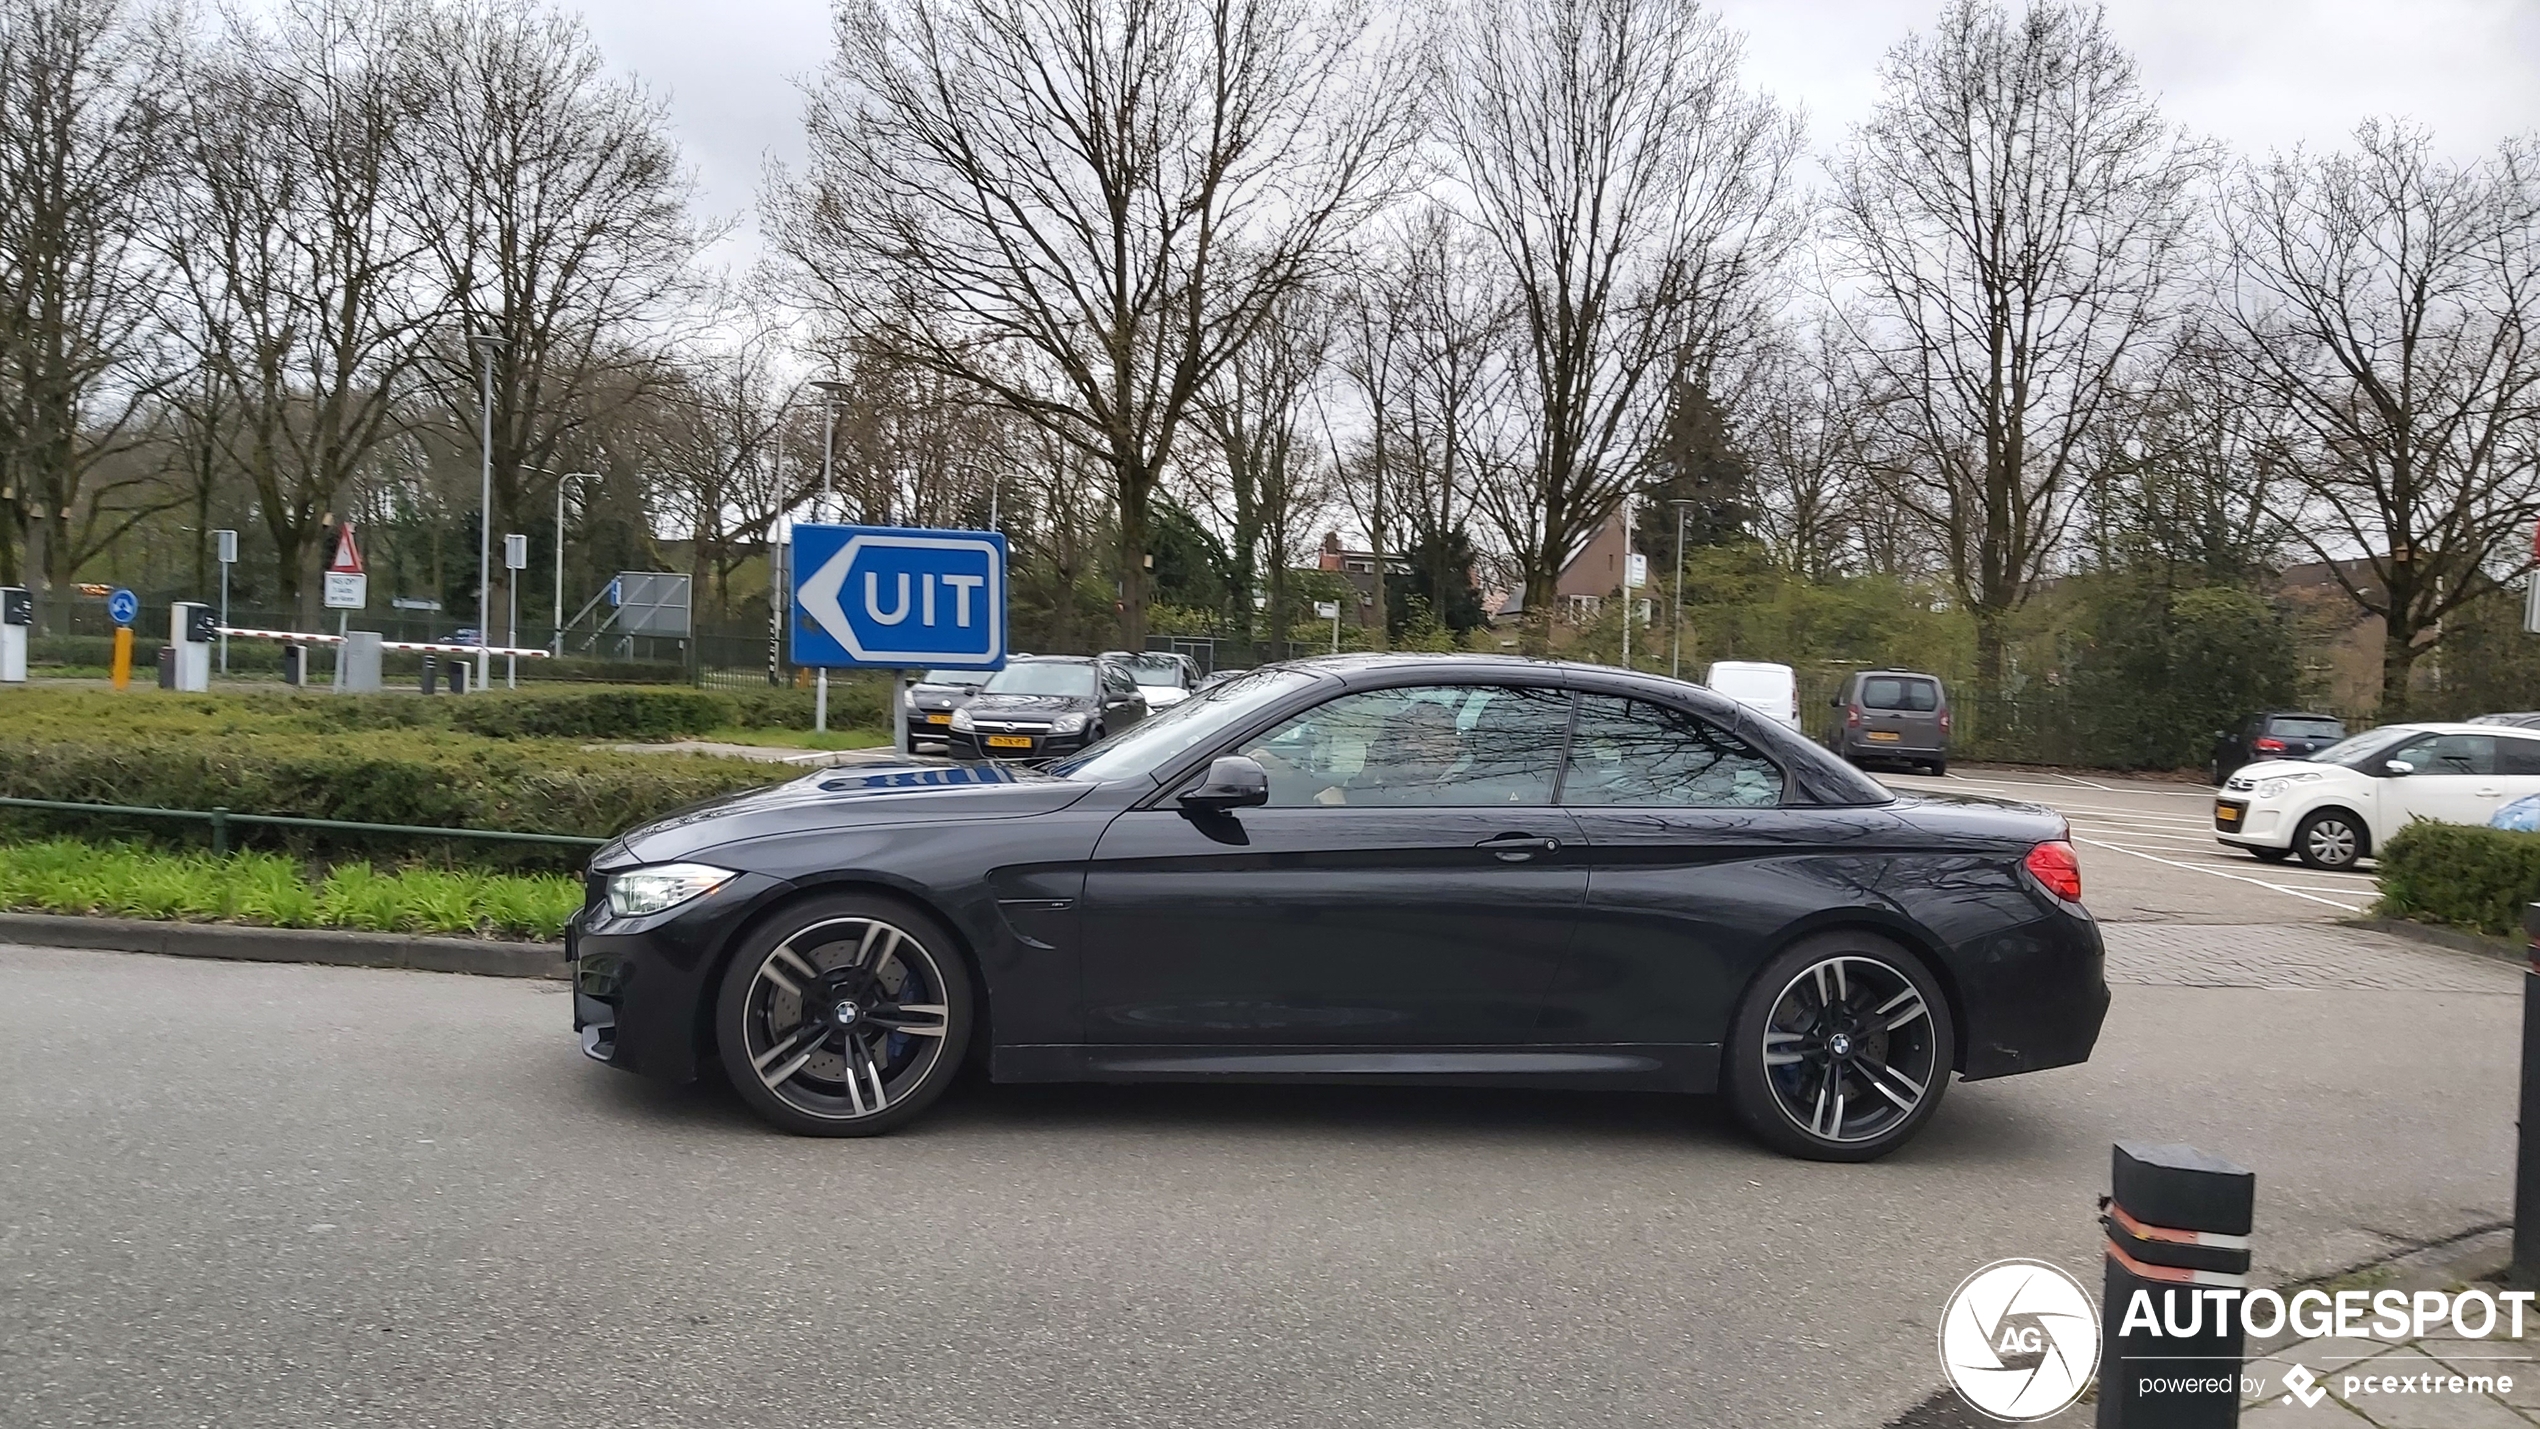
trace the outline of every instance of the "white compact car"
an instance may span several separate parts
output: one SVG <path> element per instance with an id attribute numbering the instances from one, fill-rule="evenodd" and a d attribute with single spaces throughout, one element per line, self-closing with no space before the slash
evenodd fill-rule
<path id="1" fill-rule="evenodd" d="M 2269 861 L 2295 856 L 2316 869 L 2349 870 L 2413 819 L 2484 826 L 2504 802 L 2540 792 L 2540 731 L 2495 725 L 2423 723 L 2379 727 L 2350 737 L 2302 761 L 2259 761 L 2236 770 L 2215 802 L 2214 821 L 2218 840 Z"/>

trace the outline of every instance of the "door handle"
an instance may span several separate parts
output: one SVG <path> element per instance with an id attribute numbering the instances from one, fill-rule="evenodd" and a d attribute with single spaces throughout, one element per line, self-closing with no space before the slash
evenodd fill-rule
<path id="1" fill-rule="evenodd" d="M 2499 787 L 2480 788 L 2476 792 L 2477 797 L 2500 797 L 2503 791 Z"/>
<path id="2" fill-rule="evenodd" d="M 1559 839 L 1520 834 L 1503 834 L 1478 842 L 1475 847 L 1488 850 L 1504 862 L 1520 862 L 1529 860 L 1537 853 L 1555 853 L 1560 847 Z"/>

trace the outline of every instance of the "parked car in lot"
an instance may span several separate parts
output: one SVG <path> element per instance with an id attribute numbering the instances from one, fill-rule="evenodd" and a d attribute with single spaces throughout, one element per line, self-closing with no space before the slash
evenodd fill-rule
<path id="1" fill-rule="evenodd" d="M 608 1065 L 679 1080 L 715 1063 L 759 1115 L 797 1134 L 865 1136 L 905 1124 L 946 1091 L 977 1038 L 994 1080 L 1375 1082 L 1722 1092 L 1760 1140 L 1798 1156 L 1857 1162 L 1895 1149 L 1927 1123 L 1949 1083 L 2079 1063 L 2090 1055 L 2109 1000 L 2063 817 L 2043 808 L 1960 797 L 1898 796 L 1758 711 L 1694 685 L 1605 667 L 1495 657 L 1360 654 L 1267 667 L 1227 681 L 1085 753 L 1037 770 L 995 763 L 824 771 L 635 829 L 596 854 L 567 941 L 583 1050 Z M 1080 660 L 1005 671 L 1037 686 L 1083 675 Z M 984 720 L 997 680 L 964 713 Z"/>
<path id="2" fill-rule="evenodd" d="M 1839 756 L 1856 764 L 1872 759 L 1900 760 L 1937 775 L 1946 773 L 1950 748 L 1951 717 L 1944 683 L 1936 676 L 1914 671 L 1872 670 L 1849 674 L 1831 700 L 1833 714 L 1825 744 Z"/>
<path id="3" fill-rule="evenodd" d="M 1121 665 L 1138 685 L 1151 710 L 1159 710 L 1180 703 L 1195 690 L 1202 676 L 1196 661 L 1188 655 L 1170 651 L 1110 652 L 1101 657 Z"/>
<path id="4" fill-rule="evenodd" d="M 992 676 L 951 716 L 946 727 L 946 743 L 955 758 L 1040 760 L 1079 750 L 1138 723 L 1148 713 L 1146 701 L 1124 668 L 1109 661 L 1091 657 L 1039 656 L 1013 661 Z"/>
<path id="5" fill-rule="evenodd" d="M 2262 711 L 2247 718 L 2234 730 L 2217 733 L 2215 748 L 2209 764 L 2210 782 L 2219 786 L 2240 767 L 2261 760 L 2306 759 L 2346 738 L 2347 730 L 2336 716 L 2301 711 Z"/>
<path id="6" fill-rule="evenodd" d="M 2234 771 L 2215 803 L 2216 839 L 2270 861 L 2296 856 L 2313 868 L 2351 869 L 2412 819 L 2485 825 L 2503 804 L 2540 791 L 2540 730 L 2477 724 L 2424 723 L 2384 726 L 2348 738 L 2304 760 L 2264 760 Z"/>
<path id="7" fill-rule="evenodd" d="M 2523 711 L 2485 714 L 2473 717 L 2468 723 L 2485 725 L 2489 724 L 2531 728 L 2540 728 L 2540 711 Z"/>
<path id="8" fill-rule="evenodd" d="M 1720 661 L 1709 665 L 1703 683 L 1709 688 L 1763 713 L 1767 717 L 1795 732 L 1802 728 L 1798 712 L 1795 674 L 1790 666 L 1766 662 Z"/>
<path id="9" fill-rule="evenodd" d="M 903 700 L 903 714 L 912 741 L 948 741 L 952 713 L 966 704 L 993 672 L 964 670 L 927 670 L 907 691 Z"/>

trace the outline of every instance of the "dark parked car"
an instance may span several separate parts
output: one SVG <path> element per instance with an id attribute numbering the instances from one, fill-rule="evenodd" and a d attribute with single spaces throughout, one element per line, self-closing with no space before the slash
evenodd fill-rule
<path id="1" fill-rule="evenodd" d="M 609 1065 L 679 1080 L 715 1063 L 762 1117 L 798 1134 L 862 1136 L 903 1125 L 944 1092 L 973 1045 L 998 1081 L 1161 1080 L 1420 1083 L 1724 1093 L 1761 1140 L 1797 1156 L 1863 1161 L 1899 1146 L 1932 1116 L 1951 1077 L 1989 1078 L 2085 1061 L 2107 1010 L 2101 945 L 2060 815 L 1967 797 L 1897 796 L 1786 729 L 1698 686 L 1602 667 L 1480 656 L 1345 655 L 1263 668 L 1219 685 L 1079 756 L 1038 771 L 997 764 L 826 771 L 712 803 L 628 833 L 597 853 L 567 939 L 583 1050 Z"/>
<path id="2" fill-rule="evenodd" d="M 953 712 L 966 704 L 993 672 L 964 670 L 928 670 L 907 690 L 903 711 L 912 741 L 946 741 Z"/>
<path id="3" fill-rule="evenodd" d="M 1147 713 L 1147 702 L 1125 669 L 1109 661 L 1087 657 L 1041 656 L 1013 661 L 990 677 L 948 721 L 944 738 L 955 758 L 1040 760 L 1077 751 L 1138 723 Z"/>
<path id="4" fill-rule="evenodd" d="M 2303 760 L 2343 740 L 2347 735 L 2342 721 L 2331 715 L 2298 711 L 2262 711 L 2247 718 L 2234 731 L 2217 733 L 2215 749 L 2208 768 L 2213 785 L 2222 786 L 2236 770 L 2248 764 L 2268 760 Z"/>
<path id="5" fill-rule="evenodd" d="M 1874 670 L 1850 674 L 1831 700 L 1833 714 L 1825 744 L 1841 757 L 1856 764 L 1872 759 L 1897 760 L 1922 767 L 1936 775 L 1946 773 L 1950 746 L 1951 717 L 1945 687 L 1937 676 L 1912 671 Z"/>

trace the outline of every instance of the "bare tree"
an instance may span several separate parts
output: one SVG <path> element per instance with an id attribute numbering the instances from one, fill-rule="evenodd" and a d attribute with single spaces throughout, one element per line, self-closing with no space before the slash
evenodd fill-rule
<path id="1" fill-rule="evenodd" d="M 1518 366 L 1529 455 L 1486 493 L 1483 507 L 1517 561 L 1538 640 L 1562 566 L 1616 508 L 1639 473 L 1652 431 L 1678 378 L 1701 369 L 1750 321 L 1761 286 L 1798 232 L 1784 193 L 1801 138 L 1797 119 L 1740 87 L 1740 42 L 1691 0 L 1477 0 L 1456 19 L 1438 62 L 1442 118 L 1458 185 L 1511 276 L 1524 349 Z"/>
<path id="2" fill-rule="evenodd" d="M 1933 531 L 1955 592 L 1977 621 L 1977 677 L 1988 689 L 2000 682 L 2007 616 L 2021 605 L 2065 535 L 2103 417 L 2121 392 L 2127 357 L 2153 328 L 2188 226 L 2183 192 L 2207 160 L 2202 150 L 2167 128 L 2098 10 L 2060 0 L 2038 0 L 2016 15 L 1996 0 L 1952 0 L 1931 33 L 1910 35 L 1884 61 L 1884 100 L 1835 161 L 1830 226 L 1837 275 L 1862 293 L 1845 311 L 1890 456 L 1885 493 Z"/>
<path id="3" fill-rule="evenodd" d="M 2290 537 L 2280 501 L 2286 432 L 2282 407 L 2253 382 L 2227 331 L 2208 321 L 2190 321 L 2146 352 L 2142 375 L 2108 421 L 2114 450 L 2098 459 L 2088 495 L 2092 543 L 2104 565 L 2152 567 L 2196 579 L 2242 583 L 2275 565 Z"/>
<path id="4" fill-rule="evenodd" d="M 959 378 L 1097 460 L 1115 494 L 1124 639 L 1144 636 L 1148 503 L 1200 390 L 1254 334 L 1280 297 L 1321 272 L 1336 241 L 1385 198 L 1417 95 L 1399 74 L 1365 72 L 1362 15 L 1346 0 L 942 0 L 853 0 L 838 13 L 838 57 L 808 106 L 810 169 L 800 182 L 777 181 L 769 203 L 771 229 L 803 297 L 896 358 Z"/>
<path id="5" fill-rule="evenodd" d="M 405 401 L 441 303 L 421 264 L 427 242 L 403 182 L 430 98 L 418 60 L 415 15 L 396 0 L 291 0 L 270 23 L 232 11 L 220 36 L 197 55 L 177 95 L 179 121 L 170 128 L 174 170 L 157 232 L 182 310 L 175 323 L 236 405 L 236 419 L 223 429 L 230 460 L 247 475 L 276 552 L 279 591 L 304 622 L 315 622 L 328 523 L 344 506 L 348 486 L 406 422 Z"/>
<path id="6" fill-rule="evenodd" d="M 2524 542 L 2540 507 L 2540 350 L 2532 336 L 2540 317 L 2540 161 L 2528 141 L 2510 141 L 2482 163 L 2442 162 L 2421 130 L 2367 122 L 2348 154 L 2283 156 L 2243 174 L 2228 209 L 2239 347 L 2251 378 L 2281 411 L 2284 511 L 2295 540 L 2328 567 L 2360 609 L 2385 621 L 2380 719 L 2407 717 L 2413 663 L 2440 639 L 2443 617 L 2532 567 Z"/>
<path id="7" fill-rule="evenodd" d="M 690 261 L 712 236 L 690 220 L 690 190 L 663 104 L 628 80 L 612 78 L 582 21 L 524 0 L 462 0 L 432 7 L 423 18 L 424 82 L 433 94 L 402 181 L 428 247 L 432 282 L 448 296 L 450 331 L 434 344 L 436 386 L 456 421 L 476 431 L 480 396 L 477 355 L 460 335 L 498 338 L 493 357 L 492 480 L 496 529 L 522 529 L 540 516 L 565 469 L 559 458 L 603 400 L 637 400 L 646 389 L 623 379 L 655 373 L 665 325 L 697 285 Z M 496 567 L 492 609 L 503 609 L 508 571 Z"/>
<path id="8" fill-rule="evenodd" d="M 157 30 L 130 26 L 114 0 L 25 0 L 0 12 L 0 489 L 8 494 L 0 509 L 26 545 L 23 571 L 43 626 L 60 629 L 50 594 L 71 581 L 82 562 L 160 505 L 137 499 L 132 479 L 102 490 L 95 479 L 98 464 L 127 446 L 127 428 L 156 375 L 146 368 L 152 274 L 140 240 L 147 190 L 165 123 L 155 90 L 166 78 L 169 50 Z M 0 542 L 0 575 L 20 576 L 15 540 Z"/>
<path id="9" fill-rule="evenodd" d="M 752 332 L 727 347 L 686 358 L 650 385 L 658 390 L 651 421 L 645 424 L 644 466 L 659 510 L 689 533 L 691 582 L 701 604 L 710 590 L 717 613 L 732 614 L 731 576 L 744 561 L 767 550 L 775 524 L 802 489 L 799 476 L 781 472 L 778 451 L 786 415 L 783 385 L 777 373 L 778 344 L 768 332 Z"/>
<path id="10" fill-rule="evenodd" d="M 1753 532 L 1775 562 L 1805 581 L 1822 582 L 1841 574 L 1851 558 L 1862 494 L 1858 387 L 1822 324 L 1776 342 L 1759 355 L 1739 420 L 1740 432 L 1753 461 Z"/>
<path id="11" fill-rule="evenodd" d="M 1224 467 L 1223 502 L 1213 486 L 1196 505 L 1211 506 L 1230 535 L 1235 633 L 1247 646 L 1257 638 L 1252 594 L 1261 590 L 1273 639 L 1283 637 L 1288 622 L 1289 568 L 1298 512 L 1320 506 L 1310 493 L 1320 466 L 1315 450 L 1322 439 L 1312 404 L 1323 382 L 1332 338 L 1332 304 L 1317 291 L 1299 290 L 1285 295 L 1253 339 L 1222 367 L 1199 396 L 1198 409 Z"/>

